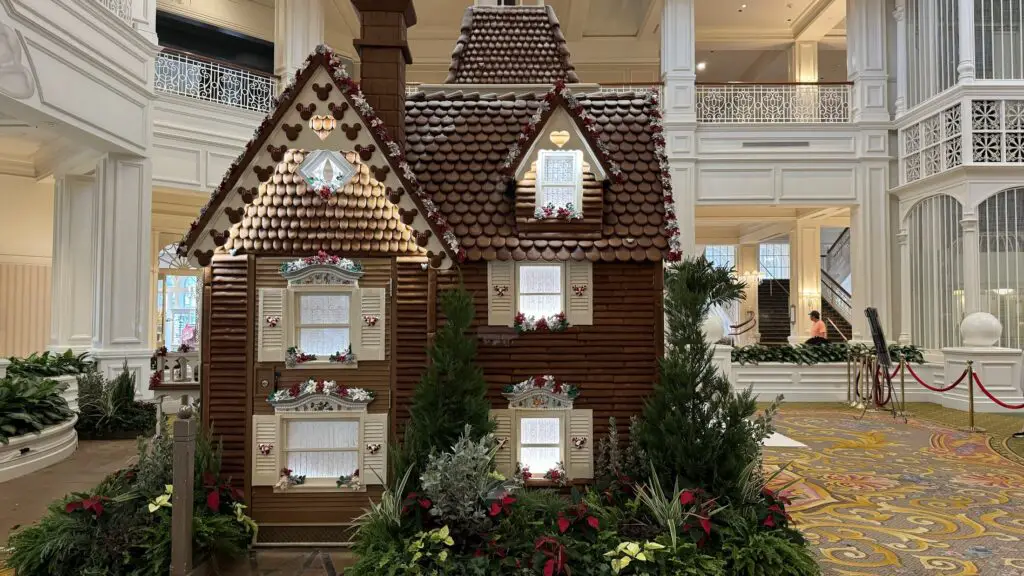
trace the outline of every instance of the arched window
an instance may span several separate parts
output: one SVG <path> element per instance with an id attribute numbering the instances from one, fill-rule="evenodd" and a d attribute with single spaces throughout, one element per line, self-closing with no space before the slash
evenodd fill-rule
<path id="1" fill-rule="evenodd" d="M 982 202 L 978 208 L 979 262 L 981 297 L 981 309 L 998 317 L 1004 329 L 998 345 L 1018 349 L 1024 347 L 1024 300 L 1021 295 L 1024 285 L 1024 272 L 1021 268 L 1024 255 L 1024 186 L 1000 192 Z"/>
<path id="2" fill-rule="evenodd" d="M 177 243 L 163 247 L 158 256 L 157 292 L 156 297 L 157 320 L 156 324 L 157 342 L 171 350 L 177 350 L 184 344 L 195 350 L 198 346 L 199 334 L 200 270 L 190 267 L 187 260 L 177 255 Z"/>
<path id="3" fill-rule="evenodd" d="M 959 344 L 959 326 L 964 312 L 963 235 L 960 223 L 963 211 L 959 202 L 949 195 L 937 195 L 921 201 L 913 207 L 907 217 L 907 225 L 910 256 L 911 308 L 912 312 L 911 335 L 915 344 L 924 348 L 935 349 Z"/>

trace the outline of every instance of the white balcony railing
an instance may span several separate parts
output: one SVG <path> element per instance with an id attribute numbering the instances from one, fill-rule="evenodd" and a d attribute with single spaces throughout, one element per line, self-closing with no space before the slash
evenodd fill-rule
<path id="1" fill-rule="evenodd" d="M 270 111 L 276 88 L 275 79 L 271 76 L 239 67 L 221 63 L 188 53 L 165 48 L 156 58 L 154 87 L 158 91 L 265 113 Z"/>
<path id="2" fill-rule="evenodd" d="M 133 22 L 132 9 L 132 0 L 98 0 L 96 1 L 112 13 L 131 27 Z"/>
<path id="3" fill-rule="evenodd" d="M 697 84 L 697 121 L 703 123 L 845 123 L 850 121 L 850 84 L 748 84 L 725 84 Z"/>

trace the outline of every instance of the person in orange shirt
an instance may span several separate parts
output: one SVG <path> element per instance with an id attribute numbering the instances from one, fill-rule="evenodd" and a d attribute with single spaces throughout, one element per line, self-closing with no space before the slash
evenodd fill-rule
<path id="1" fill-rule="evenodd" d="M 811 329 L 811 338 L 807 340 L 807 344 L 828 344 L 827 333 L 827 328 L 824 322 L 822 321 L 820 313 L 816 310 L 810 312 L 809 316 L 812 322 Z"/>

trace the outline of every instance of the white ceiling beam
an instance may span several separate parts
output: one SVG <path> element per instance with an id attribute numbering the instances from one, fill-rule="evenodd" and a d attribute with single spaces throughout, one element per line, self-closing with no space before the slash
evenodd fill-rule
<path id="1" fill-rule="evenodd" d="M 789 234 L 793 228 L 793 223 L 777 223 L 777 224 L 755 227 L 740 235 L 739 244 L 757 244 L 776 237 Z"/>
<path id="2" fill-rule="evenodd" d="M 361 25 L 359 18 L 352 4 L 351 0 L 332 0 L 331 3 L 341 18 L 352 38 L 359 38 Z"/>
<path id="3" fill-rule="evenodd" d="M 792 27 L 794 41 L 814 42 L 821 41 L 846 16 L 846 0 L 814 0 L 794 21 Z"/>
<path id="4" fill-rule="evenodd" d="M 657 34 L 660 30 L 660 26 L 664 9 L 664 0 L 650 0 L 649 4 L 641 25 L 638 30 L 638 38 L 642 40 L 652 40 L 657 39 Z"/>
<path id="5" fill-rule="evenodd" d="M 588 16 L 591 9 L 591 0 L 571 0 L 569 10 L 568 18 L 562 25 L 563 33 L 568 41 L 574 42 L 582 40 Z"/>

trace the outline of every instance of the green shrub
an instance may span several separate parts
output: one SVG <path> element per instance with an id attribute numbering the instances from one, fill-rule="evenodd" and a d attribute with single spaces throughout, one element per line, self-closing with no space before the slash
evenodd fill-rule
<path id="1" fill-rule="evenodd" d="M 26 358 L 9 357 L 10 363 L 7 368 L 7 376 L 39 377 L 43 378 L 85 373 L 93 370 L 95 365 L 86 352 L 76 356 L 70 349 L 62 354 L 57 354 L 47 351 L 41 354 L 33 353 Z"/>
<path id="2" fill-rule="evenodd" d="M 752 345 L 733 348 L 731 355 L 732 362 L 742 364 L 756 364 L 764 362 L 773 362 L 803 365 L 812 365 L 820 363 L 831 363 L 846 362 L 850 355 L 858 356 L 875 349 L 862 344 L 831 343 L 819 345 L 800 344 L 796 346 L 787 345 L 773 346 Z M 901 346 L 892 343 L 887 350 L 894 363 L 898 361 L 901 355 L 910 363 L 924 364 L 923 352 L 915 346 Z"/>
<path id="3" fill-rule="evenodd" d="M 8 543 L 10 555 L 6 563 L 20 576 L 161 576 L 166 574 L 170 561 L 170 509 L 166 486 L 172 483 L 173 438 L 167 436 L 148 442 L 140 441 L 139 464 L 110 475 L 90 492 L 71 494 L 51 504 L 45 516 L 36 524 L 15 530 Z M 219 478 L 220 449 L 212 444 L 206 434 L 198 434 L 196 443 L 194 493 L 193 549 L 196 561 L 217 554 L 239 554 L 247 548 L 255 532 L 255 526 L 245 514 L 240 492 L 230 486 L 230 479 Z M 163 496 L 168 498 L 167 505 L 150 510 L 150 504 L 158 501 Z"/>
<path id="4" fill-rule="evenodd" d="M 0 379 L 0 443 L 7 444 L 12 437 L 33 433 L 38 433 L 46 427 L 66 421 L 74 415 L 61 395 L 67 389 L 67 385 L 50 380 L 15 375 Z"/>
<path id="5" fill-rule="evenodd" d="M 771 420 L 775 406 L 755 419 L 756 401 L 751 390 L 735 393 L 728 380 L 713 364 L 713 349 L 705 340 L 702 323 L 713 306 L 730 304 L 741 298 L 745 287 L 730 270 L 716 267 L 704 257 L 682 261 L 668 268 L 665 279 L 667 328 L 666 339 L 668 352 L 660 363 L 660 376 L 652 395 L 646 399 L 642 418 L 637 431 L 641 443 L 663 484 L 665 490 L 670 489 L 677 478 L 683 488 L 700 487 L 725 503 L 741 494 L 743 472 L 751 462 L 759 460 L 762 443 L 773 431 Z"/>
<path id="6" fill-rule="evenodd" d="M 421 478 L 422 493 L 431 501 L 430 514 L 443 525 L 449 526 L 453 533 L 460 535 L 478 534 L 493 526 L 493 520 L 488 508 L 489 503 L 518 488 L 514 481 L 505 478 L 495 471 L 494 458 L 498 448 L 493 436 L 489 434 L 477 441 L 472 439 L 472 429 L 467 424 L 463 434 L 449 451 L 431 455 Z"/>
<path id="7" fill-rule="evenodd" d="M 424 469 L 430 455 L 448 450 L 458 440 L 466 425 L 470 426 L 477 439 L 494 430 L 490 418 L 490 402 L 487 398 L 487 384 L 481 368 L 475 362 L 477 346 L 475 337 L 467 332 L 475 316 L 473 297 L 464 286 L 441 293 L 441 308 L 446 321 L 437 332 L 429 353 L 430 361 L 414 393 L 410 410 L 411 416 L 404 433 L 404 440 L 398 464 L 398 475 L 408 467 L 413 469 L 410 481 L 412 489 L 418 487 L 420 472 Z"/>
<path id="8" fill-rule="evenodd" d="M 79 419 L 75 427 L 83 438 L 95 438 L 122 433 L 146 434 L 155 431 L 156 405 L 149 403 L 135 400 L 136 384 L 135 373 L 129 370 L 126 362 L 122 371 L 114 380 L 106 380 L 97 370 L 79 376 Z"/>

